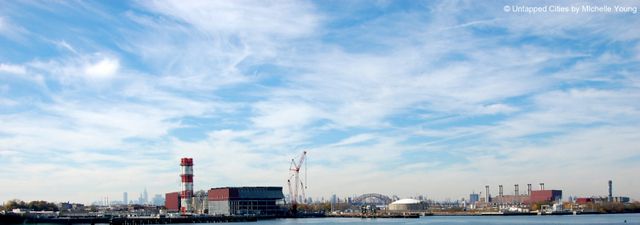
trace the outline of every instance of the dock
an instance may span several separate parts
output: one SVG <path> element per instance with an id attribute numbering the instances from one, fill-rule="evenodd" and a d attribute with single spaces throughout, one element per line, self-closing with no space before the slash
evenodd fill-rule
<path id="1" fill-rule="evenodd" d="M 336 217 L 357 218 L 418 218 L 421 216 L 418 214 L 413 214 L 415 213 L 409 214 L 364 214 L 352 213 L 354 214 L 348 213 L 350 214 L 330 214 L 326 216 L 329 217 Z"/>
<path id="2" fill-rule="evenodd" d="M 68 217 L 46 218 L 12 216 L 8 217 L 5 215 L 0 215 L 0 224 L 39 224 L 43 223 L 54 224 L 65 224 L 69 225 L 74 224 L 99 224 L 122 225 L 133 225 L 156 224 L 196 223 L 219 223 L 242 222 L 255 222 L 259 219 L 254 216 L 208 216 L 186 217 L 163 217 L 159 218 L 145 217 L 76 217 L 72 218 Z"/>

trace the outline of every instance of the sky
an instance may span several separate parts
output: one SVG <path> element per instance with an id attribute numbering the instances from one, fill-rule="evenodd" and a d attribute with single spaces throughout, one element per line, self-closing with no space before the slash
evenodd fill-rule
<path id="1" fill-rule="evenodd" d="M 315 198 L 376 193 L 406 197 L 421 195 L 437 200 L 468 198 L 468 193 L 482 191 L 487 184 L 495 195 L 499 184 L 505 185 L 505 194 L 513 193 L 513 184 L 545 184 L 546 189 L 561 189 L 566 196 L 606 196 L 608 180 L 613 180 L 614 194 L 640 200 L 640 74 L 640 14 L 615 7 L 640 7 L 639 1 L 357 1 L 217 1 L 151 0 L 147 1 L 1 1 L 0 7 L 0 202 L 12 199 L 90 203 L 105 197 L 119 201 L 124 191 L 134 200 L 146 187 L 151 196 L 179 190 L 179 158 L 194 158 L 194 185 L 196 190 L 225 186 L 283 186 L 285 194 L 291 159 L 307 151 L 307 195 Z M 607 8 L 612 11 L 585 11 L 589 6 Z M 571 6 L 580 9 L 578 13 L 560 11 Z"/>

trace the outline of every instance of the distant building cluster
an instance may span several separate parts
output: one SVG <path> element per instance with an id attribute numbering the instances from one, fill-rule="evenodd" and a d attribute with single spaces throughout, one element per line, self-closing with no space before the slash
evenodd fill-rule
<path id="1" fill-rule="evenodd" d="M 537 203 L 548 203 L 559 202 L 562 198 L 562 190 L 545 190 L 544 183 L 539 183 L 539 190 L 532 190 L 532 185 L 527 183 L 527 189 L 525 193 L 520 193 L 519 184 L 514 184 L 513 194 L 505 194 L 504 191 L 503 185 L 498 185 L 498 195 L 491 195 L 491 190 L 489 185 L 486 185 L 484 195 L 473 193 L 469 195 L 469 200 L 465 206 L 473 209 L 477 208 L 496 207 L 524 207 L 525 205 L 529 205 Z"/>
<path id="2" fill-rule="evenodd" d="M 400 213 L 423 213 L 429 210 L 456 210 L 482 212 L 517 213 L 527 213 L 531 210 L 535 210 L 539 213 L 557 213 L 566 212 L 569 206 L 572 210 L 589 210 L 589 204 L 624 203 L 630 203 L 630 197 L 613 196 L 613 181 L 608 181 L 608 196 L 574 197 L 569 197 L 569 201 L 562 202 L 563 196 L 563 191 L 558 189 L 545 189 L 545 183 L 539 183 L 538 188 L 534 189 L 532 184 L 526 184 L 521 192 L 520 184 L 514 184 L 512 189 L 506 193 L 503 185 L 497 185 L 497 192 L 492 192 L 491 186 L 486 185 L 483 192 L 469 194 L 469 198 L 465 199 L 452 201 L 448 199 L 440 202 L 429 200 L 424 194 L 404 199 L 394 195 L 390 197 L 381 194 L 371 193 L 339 199 L 334 193 L 329 199 L 319 198 L 314 200 L 311 197 L 300 199 L 300 203 L 316 206 L 329 203 L 331 208 L 326 211 L 334 213 L 339 212 L 351 213 L 355 212 L 368 213 L 382 211 Z M 283 188 L 270 186 L 228 187 L 217 187 L 206 190 L 194 191 L 193 158 L 181 158 L 180 163 L 181 171 L 180 176 L 181 190 L 160 195 L 156 193 L 150 201 L 146 187 L 136 200 L 130 200 L 127 192 L 123 193 L 122 201 L 110 201 L 107 197 L 93 205 L 106 206 L 119 205 L 123 207 L 129 206 L 129 211 L 142 210 L 138 214 L 148 213 L 150 209 L 143 209 L 148 206 L 163 206 L 164 212 L 173 215 L 190 215 L 194 214 L 218 216 L 259 216 L 276 217 L 286 215 L 293 196 L 283 195 Z M 78 207 L 63 203 L 60 208 L 65 210 Z"/>
<path id="3" fill-rule="evenodd" d="M 605 205 L 611 203 L 629 203 L 631 198 L 621 196 L 613 196 L 612 189 L 613 182 L 609 181 L 609 194 L 605 197 L 570 197 L 568 201 L 563 201 L 563 191 L 556 189 L 545 189 L 545 183 L 539 183 L 538 188 L 534 189 L 532 184 L 526 184 L 524 191 L 520 191 L 520 184 L 514 184 L 512 190 L 507 195 L 503 185 L 497 185 L 497 192 L 492 192 L 490 186 L 486 185 L 484 191 L 479 193 L 473 192 L 469 194 L 469 198 L 455 201 L 447 200 L 438 202 L 429 200 L 422 196 L 405 199 L 399 199 L 396 195 L 390 198 L 379 194 L 364 194 L 360 196 L 341 199 L 334 195 L 331 199 L 331 212 L 336 213 L 349 213 L 354 210 L 348 206 L 360 206 L 362 212 L 375 210 L 383 210 L 387 212 L 422 213 L 427 211 L 462 212 L 473 212 L 481 214 L 507 214 L 511 213 L 527 215 L 534 214 L 551 214 L 584 213 L 598 213 L 597 208 L 588 204 L 596 204 Z"/>
<path id="4" fill-rule="evenodd" d="M 530 208 L 534 205 L 538 205 L 542 207 L 550 206 L 549 211 L 566 211 L 563 207 L 562 197 L 563 193 L 562 190 L 546 190 L 543 183 L 539 183 L 539 190 L 532 190 L 532 185 L 527 183 L 527 189 L 525 193 L 520 193 L 518 184 L 514 184 L 513 194 L 504 194 L 503 185 L 498 185 L 498 195 L 491 194 L 489 185 L 485 186 L 485 194 L 471 193 L 467 202 L 463 200 L 464 208 L 474 209 L 497 208 L 502 211 L 515 210 L 521 211 Z M 573 209 L 574 205 L 577 209 L 583 209 L 586 204 L 624 203 L 629 203 L 631 198 L 620 196 L 613 196 L 613 183 L 610 179 L 608 182 L 608 197 L 570 197 L 568 203 Z"/>
<path id="5" fill-rule="evenodd" d="M 504 185 L 497 185 L 497 192 L 492 192 L 491 186 L 486 185 L 483 192 L 471 192 L 468 199 L 437 201 L 430 200 L 424 195 L 401 198 L 394 195 L 390 197 L 379 193 L 368 193 L 341 198 L 333 194 L 329 199 L 321 198 L 301 198 L 299 203 L 303 203 L 302 212 L 307 213 L 311 212 L 320 214 L 329 213 L 334 216 L 351 216 L 416 215 L 436 212 L 446 214 L 450 213 L 487 214 L 516 214 L 520 215 L 543 214 L 553 215 L 558 214 L 583 213 L 620 212 L 640 211 L 639 203 L 630 203 L 630 197 L 613 195 L 613 182 L 608 180 L 608 195 L 604 196 L 578 197 L 572 196 L 563 202 L 563 191 L 558 189 L 545 189 L 545 184 L 541 182 L 535 190 L 531 184 L 526 184 L 521 192 L 519 184 L 514 184 L 512 191 L 505 192 Z M 122 217 L 183 217 L 193 215 L 225 216 L 274 217 L 297 215 L 291 195 L 283 196 L 283 188 L 271 186 L 217 187 L 206 190 L 194 191 L 193 158 L 181 158 L 180 163 L 181 171 L 180 176 L 181 190 L 160 195 L 156 193 L 151 200 L 146 188 L 139 194 L 137 199 L 130 199 L 128 192 L 122 192 L 122 200 L 110 200 L 105 197 L 89 206 L 69 202 L 56 204 L 50 203 L 46 208 L 30 206 L 22 201 L 4 209 L 15 214 L 43 216 L 60 216 L 62 212 L 66 216 L 83 216 L 96 217 L 107 215 Z M 37 203 L 46 206 L 45 202 Z"/>
<path id="6" fill-rule="evenodd" d="M 613 183 L 610 179 L 608 182 L 608 196 L 606 197 L 599 197 L 595 196 L 591 197 L 579 197 L 573 198 L 573 201 L 579 204 L 590 204 L 588 203 L 596 204 L 600 204 L 609 202 L 620 203 L 626 203 L 630 202 L 630 198 L 629 197 L 621 196 L 613 196 Z"/>

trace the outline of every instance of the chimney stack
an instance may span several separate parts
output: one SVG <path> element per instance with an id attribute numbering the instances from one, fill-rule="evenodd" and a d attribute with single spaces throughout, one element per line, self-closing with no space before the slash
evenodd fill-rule
<path id="1" fill-rule="evenodd" d="M 503 195 L 503 185 L 499 185 L 499 196 L 502 197 Z"/>
<path id="2" fill-rule="evenodd" d="M 181 176 L 180 174 L 182 185 L 182 190 L 180 194 L 181 204 L 181 210 L 182 214 L 193 213 L 192 209 L 193 185 L 193 158 L 181 158 L 181 164 L 180 162 L 181 170 Z"/>
<path id="3" fill-rule="evenodd" d="M 607 200 L 611 201 L 613 200 L 612 189 L 612 180 L 609 180 L 608 183 L 608 197 L 609 199 Z"/>
<path id="4" fill-rule="evenodd" d="M 517 196 L 519 195 L 519 186 L 520 185 L 516 184 L 514 186 L 514 195 Z"/>
<path id="5" fill-rule="evenodd" d="M 527 184 L 527 195 L 530 196 L 531 196 L 532 186 L 532 184 Z"/>
<path id="6" fill-rule="evenodd" d="M 489 185 L 486 185 L 485 188 L 485 200 L 488 204 L 490 201 L 490 196 L 489 189 Z"/>

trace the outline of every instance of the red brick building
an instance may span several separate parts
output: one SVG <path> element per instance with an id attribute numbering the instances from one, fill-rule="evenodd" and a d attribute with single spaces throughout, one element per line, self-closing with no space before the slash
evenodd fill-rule
<path id="1" fill-rule="evenodd" d="M 178 192 L 173 192 L 169 193 L 166 193 L 165 198 L 165 208 L 166 208 L 168 212 L 178 212 L 180 209 L 180 193 Z"/>
<path id="2" fill-rule="evenodd" d="M 577 204 L 583 204 L 592 203 L 594 202 L 593 200 L 595 199 L 591 198 L 577 198 L 576 201 Z"/>
<path id="3" fill-rule="evenodd" d="M 538 190 L 536 191 L 531 191 L 531 195 L 529 199 L 528 203 L 549 202 L 553 202 L 560 201 L 562 197 L 562 191 L 560 190 Z"/>

